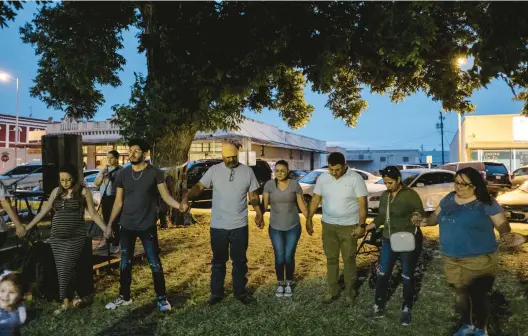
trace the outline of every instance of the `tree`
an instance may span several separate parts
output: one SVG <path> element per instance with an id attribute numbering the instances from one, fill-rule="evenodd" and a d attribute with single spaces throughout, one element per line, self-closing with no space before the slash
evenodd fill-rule
<path id="1" fill-rule="evenodd" d="M 512 88 L 525 87 L 528 81 L 526 44 L 528 40 L 527 4 L 523 2 L 334 2 L 77 2 L 45 3 L 33 20 L 21 29 L 24 42 L 32 44 L 40 57 L 38 74 L 31 92 L 52 107 L 78 118 L 92 118 L 105 99 L 96 85 L 121 85 L 117 74 L 126 61 L 118 52 L 123 46 L 121 32 L 131 26 L 139 28 L 139 51 L 146 54 L 148 74 L 137 74 L 129 104 L 114 106 L 124 137 L 143 136 L 154 144 L 154 161 L 161 166 L 174 166 L 186 161 L 189 148 L 196 132 L 235 128 L 243 118 L 243 110 L 248 109 L 260 112 L 265 108 L 277 110 L 291 128 L 299 128 L 309 120 L 314 108 L 305 101 L 303 90 L 309 81 L 313 91 L 330 95 L 327 104 L 335 118 L 342 118 L 349 126 L 355 126 L 359 115 L 368 105 L 360 96 L 363 89 L 390 95 L 395 103 L 420 90 L 436 101 L 441 101 L 444 110 L 465 113 L 473 112 L 474 106 L 468 99 L 474 90 L 483 87 L 494 78 L 504 78 Z M 461 72 L 455 59 L 469 56 L 474 58 L 473 68 Z M 528 94 L 523 91 L 516 98 L 527 100 Z M 528 114 L 528 103 L 522 112 Z"/>

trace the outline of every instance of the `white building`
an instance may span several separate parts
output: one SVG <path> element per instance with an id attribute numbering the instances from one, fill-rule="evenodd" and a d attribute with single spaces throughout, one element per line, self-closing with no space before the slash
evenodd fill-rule
<path id="1" fill-rule="evenodd" d="M 196 134 L 189 153 L 189 161 L 210 158 L 221 158 L 221 141 L 229 139 L 238 140 L 243 146 L 242 152 L 250 152 L 250 158 L 253 154 L 258 159 L 262 159 L 268 162 L 273 166 L 275 162 L 282 159 L 288 161 L 291 169 L 315 169 L 321 166 L 321 159 L 326 151 L 326 142 L 281 130 L 277 127 L 251 119 L 247 119 L 239 125 L 240 130 L 228 131 L 219 131 L 208 133 L 200 132 Z M 106 155 L 109 150 L 115 149 L 121 154 L 120 161 L 123 165 L 128 159 L 128 149 L 122 141 L 118 126 L 112 122 L 113 117 L 103 121 L 91 121 L 77 120 L 67 117 L 58 122 L 49 124 L 47 128 L 47 134 L 82 134 L 84 161 L 88 168 L 104 167 L 106 163 Z"/>
<path id="2" fill-rule="evenodd" d="M 404 164 L 420 164 L 420 151 L 416 149 L 411 149 L 395 150 L 391 149 L 387 150 L 357 150 L 347 149 L 346 156 L 347 164 L 351 167 L 371 172 L 375 172 L 389 165 Z"/>

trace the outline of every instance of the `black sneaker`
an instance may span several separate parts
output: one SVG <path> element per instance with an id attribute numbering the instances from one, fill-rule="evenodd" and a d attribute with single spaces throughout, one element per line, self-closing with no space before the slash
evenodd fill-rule
<path id="1" fill-rule="evenodd" d="M 402 311 L 401 315 L 400 322 L 402 326 L 407 326 L 411 325 L 411 311 L 406 306 Z"/>
<path id="2" fill-rule="evenodd" d="M 223 299 L 223 297 L 217 296 L 211 296 L 208 301 L 208 304 L 212 306 L 217 304 L 221 302 Z"/>
<path id="3" fill-rule="evenodd" d="M 256 301 L 253 297 L 248 294 L 242 294 L 244 295 L 235 296 L 235 298 L 241 302 L 241 303 L 245 305 L 249 305 L 255 303 Z"/>

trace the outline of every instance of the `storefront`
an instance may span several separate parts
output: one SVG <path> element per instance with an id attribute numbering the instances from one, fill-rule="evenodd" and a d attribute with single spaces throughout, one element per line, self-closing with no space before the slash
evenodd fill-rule
<path id="1" fill-rule="evenodd" d="M 462 126 L 462 158 L 458 158 L 458 132 L 455 136 L 450 146 L 450 162 L 467 161 L 491 161 L 503 163 L 507 168 L 511 172 L 520 167 L 528 165 L 528 118 L 518 115 L 506 114 L 508 115 L 494 115 L 472 116 L 465 117 Z"/>

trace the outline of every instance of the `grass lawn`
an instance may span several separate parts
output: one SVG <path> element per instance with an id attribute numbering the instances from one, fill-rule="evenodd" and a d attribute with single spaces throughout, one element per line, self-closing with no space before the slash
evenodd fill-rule
<path id="1" fill-rule="evenodd" d="M 118 294 L 118 271 L 113 275 L 101 275 L 96 278 L 96 298 L 92 306 L 56 317 L 51 313 L 58 305 L 40 301 L 28 303 L 36 317 L 22 329 L 23 335 L 214 335 L 382 335 L 451 335 L 457 326 L 453 308 L 454 293 L 446 284 L 438 252 L 437 228 L 424 229 L 425 246 L 421 264 L 418 270 L 419 294 L 413 312 L 413 325 L 409 327 L 398 326 L 402 292 L 401 286 L 397 286 L 389 302 L 387 318 L 377 321 L 369 320 L 362 315 L 371 309 L 375 293 L 364 279 L 375 256 L 358 255 L 359 279 L 359 294 L 355 308 L 344 308 L 344 297 L 329 305 L 322 305 L 321 300 L 325 292 L 326 261 L 322 249 L 320 220 L 315 219 L 316 232 L 311 238 L 303 231 L 296 255 L 296 285 L 292 299 L 274 297 L 275 281 L 273 252 L 267 230 L 259 231 L 255 226 L 250 213 L 250 241 L 248 253 L 249 287 L 258 301 L 255 305 L 247 307 L 232 298 L 230 264 L 226 280 L 228 297 L 224 302 L 212 307 L 208 306 L 211 253 L 209 243 L 208 213 L 196 209 L 195 215 L 198 225 L 159 232 L 168 296 L 174 308 L 171 312 L 162 314 L 155 310 L 153 285 L 150 270 L 145 259 L 134 266 L 132 290 L 133 304 L 115 311 L 106 311 L 103 306 Z M 497 279 L 493 296 L 493 318 L 490 325 L 490 335 L 528 336 L 528 299 L 524 296 L 525 286 L 522 281 L 528 279 L 528 245 L 513 251 L 502 251 L 500 255 L 501 272 Z M 397 285 L 399 276 L 393 276 Z"/>

